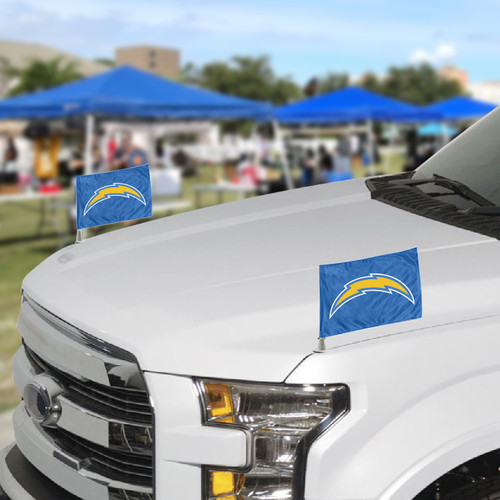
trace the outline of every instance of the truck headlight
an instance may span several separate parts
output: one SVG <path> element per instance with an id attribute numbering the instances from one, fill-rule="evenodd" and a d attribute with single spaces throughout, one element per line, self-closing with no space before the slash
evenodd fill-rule
<path id="1" fill-rule="evenodd" d="M 303 494 L 306 457 L 307 451 L 312 442 L 331 425 L 348 411 L 349 396 L 347 387 L 343 385 L 282 385 L 238 383 L 224 383 L 208 380 L 197 380 L 197 384 L 202 400 L 205 425 L 234 426 L 250 431 L 251 439 L 251 455 L 249 468 L 243 471 L 206 469 L 206 498 L 210 500 L 243 500 L 249 498 L 255 500 L 274 499 L 285 500 L 302 498 Z"/>

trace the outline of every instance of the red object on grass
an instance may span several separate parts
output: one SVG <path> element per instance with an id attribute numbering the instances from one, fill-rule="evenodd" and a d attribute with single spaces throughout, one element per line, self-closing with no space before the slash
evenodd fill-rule
<path id="1" fill-rule="evenodd" d="M 58 184 L 52 184 L 50 185 L 44 185 L 40 186 L 39 191 L 42 194 L 52 194 L 61 192 L 61 186 Z"/>

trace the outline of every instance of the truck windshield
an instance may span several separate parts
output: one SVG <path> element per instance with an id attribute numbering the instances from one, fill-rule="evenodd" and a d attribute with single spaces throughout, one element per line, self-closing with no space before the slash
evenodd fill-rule
<path id="1" fill-rule="evenodd" d="M 466 186 L 476 193 L 495 205 L 500 205 L 500 108 L 498 108 L 466 131 L 422 165 L 415 172 L 411 179 L 422 179 L 431 178 L 436 175 L 455 180 Z"/>

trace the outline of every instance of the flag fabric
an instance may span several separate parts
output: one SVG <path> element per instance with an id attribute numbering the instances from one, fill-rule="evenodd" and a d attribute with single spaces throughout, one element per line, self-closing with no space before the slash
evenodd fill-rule
<path id="1" fill-rule="evenodd" d="M 387 324 L 420 318 L 422 314 L 421 284 L 417 248 L 354 261 L 324 265 L 319 267 L 320 287 L 320 338 Z"/>
<path id="2" fill-rule="evenodd" d="M 149 164 L 138 166 L 116 171 L 78 176 L 76 182 L 77 228 L 81 229 L 129 220 L 152 217 L 152 203 Z"/>

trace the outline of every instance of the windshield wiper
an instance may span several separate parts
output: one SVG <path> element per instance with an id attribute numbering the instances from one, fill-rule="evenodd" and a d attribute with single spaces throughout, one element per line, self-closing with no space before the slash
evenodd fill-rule
<path id="1" fill-rule="evenodd" d="M 494 205 L 492 206 L 482 206 L 467 208 L 469 209 L 459 210 L 460 213 L 467 214 L 481 215 L 498 216 L 500 215 L 500 206 Z"/>
<path id="2" fill-rule="evenodd" d="M 433 173 L 433 178 L 409 179 L 398 179 L 389 181 L 389 185 L 396 185 L 415 186 L 428 184 L 432 184 L 443 187 L 452 191 L 456 194 L 470 200 L 480 206 L 468 209 L 467 213 L 483 213 L 481 212 L 476 212 L 477 209 L 497 209 L 500 216 L 500 209 L 491 202 L 462 183 L 456 180 L 447 178 Z M 492 215 L 497 213 L 491 213 L 491 210 L 487 213 Z"/>

